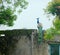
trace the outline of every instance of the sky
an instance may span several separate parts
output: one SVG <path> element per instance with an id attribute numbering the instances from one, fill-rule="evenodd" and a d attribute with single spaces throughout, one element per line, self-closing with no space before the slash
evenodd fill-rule
<path id="1" fill-rule="evenodd" d="M 47 29 L 51 27 L 52 25 L 52 21 L 54 17 L 53 16 L 49 17 L 48 18 L 43 9 L 47 7 L 49 1 L 52 1 L 50 0 L 27 0 L 29 3 L 27 9 L 23 10 L 24 11 L 20 14 L 17 14 L 18 16 L 17 20 L 15 21 L 14 26 L 10 27 L 5 26 L 1 25 L 0 28 L 0 30 L 6 30 L 11 29 L 9 30 L 16 29 L 37 29 L 37 18 L 39 18 L 39 22 L 42 23 L 43 29 Z M 51 20 L 49 20 L 50 17 Z"/>

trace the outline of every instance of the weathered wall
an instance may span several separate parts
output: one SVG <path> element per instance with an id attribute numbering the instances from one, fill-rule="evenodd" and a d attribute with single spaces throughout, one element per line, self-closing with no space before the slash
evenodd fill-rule
<path id="1" fill-rule="evenodd" d="M 48 44 L 44 42 L 45 43 L 41 43 L 41 45 L 39 47 L 39 54 L 42 55 L 49 55 L 49 48 L 48 50 L 49 46 Z"/>
<path id="2" fill-rule="evenodd" d="M 33 49 L 31 48 L 31 41 L 30 40 L 28 40 L 28 38 L 27 39 L 25 39 L 25 36 L 21 40 L 19 40 L 19 42 L 17 44 L 16 50 L 13 52 L 13 54 L 10 55 L 49 55 L 48 47 L 49 47 L 47 43 L 41 43 L 39 46 L 36 46 L 36 44 L 33 45 Z M 33 50 L 33 51 L 32 51 Z"/>
<path id="3" fill-rule="evenodd" d="M 25 36 L 22 36 L 21 38 L 16 45 L 16 47 L 13 53 L 9 55 L 31 55 L 31 43 L 29 39 Z"/>
<path id="4" fill-rule="evenodd" d="M 12 55 L 49 55 L 48 48 L 48 44 L 44 42 L 43 42 L 39 45 L 38 46 L 37 40 L 36 36 L 37 37 L 36 35 L 33 39 L 33 47 L 32 49 L 32 44 L 30 39 L 26 36 L 21 36 L 21 38 L 18 42 L 17 44 L 16 42 L 16 47 L 14 51 L 11 53 L 9 54 Z"/>
<path id="5" fill-rule="evenodd" d="M 60 35 L 55 35 L 54 37 L 54 41 L 60 42 Z"/>
<path id="6" fill-rule="evenodd" d="M 0 31 L 0 36 L 1 34 L 5 34 L 5 36 L 3 36 L 3 37 L 2 36 L 0 37 L 0 43 L 2 44 L 0 45 L 0 52 L 3 53 L 1 55 L 4 55 L 5 54 L 5 55 L 17 55 L 18 54 L 18 55 L 24 55 L 25 54 L 25 55 L 29 55 L 30 54 L 31 55 L 31 35 L 32 33 L 36 29 L 6 30 L 6 31 Z M 4 47 L 3 47 L 3 44 L 4 44 Z M 2 38 L 1 37 L 2 37 Z M 6 42 L 6 43 L 5 43 Z M 3 51 L 3 52 L 2 52 Z"/>
<path id="7" fill-rule="evenodd" d="M 14 30 L 14 31 L 7 31 L 7 32 L 5 31 L 3 33 L 5 33 L 6 34 L 6 37 L 10 36 L 10 37 L 13 37 L 13 39 L 12 40 L 19 40 L 16 42 L 14 50 L 12 48 L 9 47 L 10 50 L 8 51 L 9 52 L 9 54 L 8 53 L 6 55 L 49 55 L 48 47 L 49 47 L 48 44 L 46 42 L 42 42 L 42 43 L 38 44 L 37 39 L 38 39 L 38 36 L 36 35 L 37 32 L 36 32 L 33 34 L 33 44 L 32 44 L 32 38 L 31 37 L 32 37 L 32 31 L 34 31 L 34 30 L 19 30 L 17 31 L 17 30 Z M 9 32 L 9 33 L 8 32 Z M 9 43 L 10 43 L 10 42 Z M 33 46 L 32 46 L 33 45 Z"/>

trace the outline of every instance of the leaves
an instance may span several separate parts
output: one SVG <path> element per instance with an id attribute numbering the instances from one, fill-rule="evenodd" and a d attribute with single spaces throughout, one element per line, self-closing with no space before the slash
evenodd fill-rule
<path id="1" fill-rule="evenodd" d="M 57 8 L 55 7 L 60 6 L 60 2 L 56 0 L 51 0 L 53 1 L 49 2 L 47 8 L 45 10 L 46 13 L 54 15 L 58 15 L 57 12 L 58 14 Z M 56 3 L 56 1 L 57 1 L 57 2 Z"/>
<path id="2" fill-rule="evenodd" d="M 54 20 L 53 21 L 53 27 L 48 29 L 49 30 L 46 30 L 44 38 L 48 40 L 49 40 L 53 39 L 54 35 L 59 34 L 60 34 L 60 0 L 51 0 L 53 1 L 49 2 L 47 8 L 46 7 L 45 12 L 47 12 L 47 14 L 51 14 L 56 16 Z"/>
<path id="3" fill-rule="evenodd" d="M 29 3 L 25 0 L 0 0 L 0 24 L 6 25 L 9 26 L 13 26 L 14 22 L 17 18 L 17 16 L 13 13 L 16 11 L 19 13 L 21 13 L 23 9 L 26 9 L 28 4 Z"/>
<path id="4" fill-rule="evenodd" d="M 0 3 L 2 3 L 2 0 L 0 0 Z"/>
<path id="5" fill-rule="evenodd" d="M 55 34 L 56 34 L 56 30 L 53 28 L 51 28 L 47 30 L 46 31 L 44 34 L 44 38 L 48 40 L 52 40 L 53 39 Z"/>
<path id="6" fill-rule="evenodd" d="M 22 10 L 26 8 L 27 8 L 28 2 L 25 0 L 0 0 L 0 5 L 1 5 L 2 2 L 2 5 L 6 8 L 10 7 L 10 8 L 14 10 L 15 9 L 16 11 L 17 7 L 21 8 L 19 10 L 21 9 Z M 1 7 L 1 6 L 0 6 L 0 7 Z"/>
<path id="7" fill-rule="evenodd" d="M 7 0 L 5 1 L 9 4 L 11 4 L 11 0 Z"/>
<path id="8" fill-rule="evenodd" d="M 13 26 L 13 24 L 14 22 L 12 21 L 16 20 L 17 16 L 14 14 L 13 10 L 10 9 L 12 8 L 6 8 L 8 9 L 4 9 L 4 10 L 0 12 L 0 24 L 8 25 L 9 26 Z"/>
<path id="9" fill-rule="evenodd" d="M 53 24 L 55 28 L 55 29 L 60 30 L 60 20 L 58 16 L 54 19 Z"/>

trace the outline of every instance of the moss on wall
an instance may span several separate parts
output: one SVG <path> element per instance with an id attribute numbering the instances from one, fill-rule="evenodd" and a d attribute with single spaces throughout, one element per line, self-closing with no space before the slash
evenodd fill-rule
<path id="1" fill-rule="evenodd" d="M 2 54 L 9 55 L 9 50 L 13 49 L 11 50 L 13 51 L 15 47 L 15 45 L 22 36 L 27 36 L 27 39 L 28 37 L 30 41 L 31 37 L 32 32 L 36 29 L 20 29 L 18 30 L 4 30 L 0 31 L 0 35 L 3 34 L 5 34 L 5 36 L 0 36 L 0 45 L 1 43 L 0 47 L 0 51 Z"/>

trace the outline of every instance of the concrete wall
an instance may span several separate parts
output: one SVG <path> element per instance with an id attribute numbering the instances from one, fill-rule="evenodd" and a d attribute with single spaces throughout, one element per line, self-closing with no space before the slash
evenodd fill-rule
<path id="1" fill-rule="evenodd" d="M 60 35 L 55 35 L 54 37 L 54 41 L 60 42 Z"/>
<path id="2" fill-rule="evenodd" d="M 27 36 L 22 36 L 21 38 L 16 45 L 16 47 L 14 51 L 11 55 L 31 55 L 31 43 L 29 39 L 27 38 L 25 37 Z"/>
<path id="3" fill-rule="evenodd" d="M 11 35 L 12 37 L 14 37 L 15 39 L 18 39 L 18 42 L 15 44 L 15 47 L 14 50 L 12 48 L 9 50 L 9 54 L 6 55 L 50 55 L 50 52 L 49 52 L 49 46 L 47 42 L 42 42 L 42 43 L 38 44 L 37 40 L 38 40 L 38 35 L 36 35 L 37 32 L 34 33 L 33 35 L 31 34 L 32 33 L 32 29 L 31 32 L 29 31 L 29 33 L 27 32 L 28 30 L 23 30 L 23 31 L 21 30 L 16 31 L 16 30 L 14 31 L 15 34 L 14 35 Z M 54 40 L 57 40 L 57 39 L 60 40 L 60 36 L 57 37 L 57 36 L 55 36 Z M 32 38 L 31 37 L 33 37 L 33 43 L 32 43 Z M 17 36 L 21 38 L 16 38 Z M 7 36 L 10 36 L 10 33 Z M 13 32 L 12 31 L 10 31 L 13 34 Z M 8 33 L 8 32 L 4 32 L 4 33 Z M 19 32 L 19 36 L 17 32 Z M 23 33 L 23 32 L 25 32 Z M 16 31 L 16 32 L 15 31 Z M 17 34 L 16 33 L 17 33 Z M 27 33 L 28 33 L 28 34 Z M 21 34 L 21 35 L 20 35 Z M 16 36 L 16 37 L 15 36 Z M 52 43 L 52 42 L 51 42 Z M 1 55 L 1 54 L 0 54 Z M 3 55 L 4 55 L 4 54 Z"/>
<path id="4" fill-rule="evenodd" d="M 27 36 L 21 36 L 21 39 L 18 41 L 18 43 L 16 44 L 16 47 L 15 50 L 12 53 L 10 53 L 10 55 L 49 55 L 49 52 L 48 52 L 48 44 L 43 42 L 40 45 L 37 44 L 37 40 L 35 39 L 33 40 L 33 48 L 32 48 L 32 43 L 31 43 L 31 40 L 29 40 L 29 38 L 27 38 Z M 35 37 L 34 38 L 35 38 Z"/>

